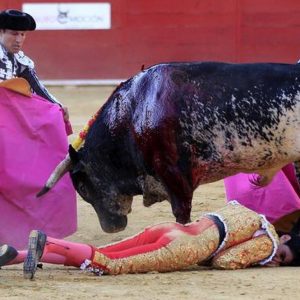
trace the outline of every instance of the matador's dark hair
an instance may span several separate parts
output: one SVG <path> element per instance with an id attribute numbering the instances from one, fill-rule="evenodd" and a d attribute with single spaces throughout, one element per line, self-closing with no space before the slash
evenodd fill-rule
<path id="1" fill-rule="evenodd" d="M 291 235 L 290 233 L 291 239 L 285 243 L 291 250 L 291 251 L 293 254 L 293 260 L 287 265 L 296 266 L 300 266 L 300 236 L 292 233 Z"/>
<path id="2" fill-rule="evenodd" d="M 291 239 L 285 243 L 291 250 L 293 254 L 294 258 L 293 259 L 289 265 L 294 266 L 300 266 L 300 218 L 295 224 L 289 234 L 291 237 Z"/>

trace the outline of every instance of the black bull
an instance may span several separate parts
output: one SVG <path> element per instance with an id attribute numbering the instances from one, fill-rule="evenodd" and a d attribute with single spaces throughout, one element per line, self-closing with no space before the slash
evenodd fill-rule
<path id="1" fill-rule="evenodd" d="M 173 63 L 159 64 L 143 71 L 123 83 L 115 90 L 101 109 L 97 118 L 88 132 L 84 146 L 77 152 L 71 148 L 68 164 L 73 183 L 81 197 L 91 204 L 97 213 L 102 229 L 107 232 L 114 232 L 125 229 L 127 222 L 127 215 L 130 211 L 133 196 L 143 194 L 145 206 L 160 201 L 169 200 L 177 222 L 185 223 L 190 220 L 192 193 L 199 185 L 215 181 L 240 172 L 255 172 L 261 175 L 258 185 L 268 184 L 275 173 L 285 165 L 300 158 L 300 142 L 299 138 L 300 116 L 300 65 L 280 64 L 234 64 L 207 62 L 205 63 Z"/>

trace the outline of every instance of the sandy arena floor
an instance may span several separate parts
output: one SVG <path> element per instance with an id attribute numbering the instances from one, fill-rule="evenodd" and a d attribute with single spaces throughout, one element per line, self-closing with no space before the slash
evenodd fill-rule
<path id="1" fill-rule="evenodd" d="M 0 299 L 93 299 L 153 299 L 204 299 L 208 300 L 225 299 L 300 299 L 300 268 L 283 267 L 279 268 L 257 268 L 235 271 L 218 271 L 196 266 L 185 271 L 170 273 L 153 273 L 137 275 L 104 276 L 98 277 L 73 268 L 45 264 L 43 270 L 38 270 L 33 281 L 23 280 L 22 265 L 5 267 L 0 270 Z M 129 217 L 129 225 L 124 232 L 113 234 L 106 234 L 101 231 L 96 215 L 91 206 L 78 198 L 78 211 L 79 225 L 77 233 L 69 237 L 69 240 L 99 245 L 118 240 L 141 231 L 145 226 L 163 221 L 174 220 L 168 203 L 160 203 L 148 208 L 143 207 L 141 197 L 136 197 L 131 215 Z M 52 93 L 65 104 L 69 107 L 71 121 L 76 133 L 79 131 L 92 114 L 96 112 L 112 91 L 112 87 L 67 87 L 63 88 L 51 88 Z M 215 210 L 224 204 L 224 196 L 223 181 L 201 186 L 195 191 L 193 203 L 193 218 L 203 212 Z M 74 138 L 74 134 L 70 139 Z"/>

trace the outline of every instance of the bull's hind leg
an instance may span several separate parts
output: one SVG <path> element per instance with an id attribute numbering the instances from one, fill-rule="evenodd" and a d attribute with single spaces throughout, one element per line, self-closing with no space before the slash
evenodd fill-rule
<path id="1" fill-rule="evenodd" d="M 263 170 L 265 171 L 260 171 L 259 174 L 260 176 L 256 179 L 250 182 L 253 184 L 259 187 L 263 187 L 268 185 L 273 179 L 273 178 L 275 175 L 281 168 L 272 168 L 274 169 Z"/>
<path id="2" fill-rule="evenodd" d="M 295 160 L 294 167 L 295 165 L 296 176 L 299 183 L 300 183 L 300 162 L 298 159 L 296 162 Z"/>

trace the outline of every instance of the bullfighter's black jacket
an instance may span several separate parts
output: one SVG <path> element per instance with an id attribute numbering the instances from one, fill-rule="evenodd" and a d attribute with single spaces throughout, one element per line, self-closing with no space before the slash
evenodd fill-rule
<path id="1" fill-rule="evenodd" d="M 0 44 L 0 81 L 10 79 L 16 77 L 21 77 L 27 80 L 29 83 L 33 92 L 53 103 L 57 103 L 61 106 L 60 102 L 52 95 L 48 91 L 45 87 L 40 81 L 37 76 L 34 67 L 34 62 L 21 51 L 15 54 L 8 53 L 4 46 Z"/>

